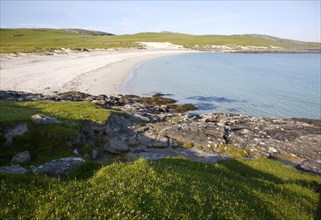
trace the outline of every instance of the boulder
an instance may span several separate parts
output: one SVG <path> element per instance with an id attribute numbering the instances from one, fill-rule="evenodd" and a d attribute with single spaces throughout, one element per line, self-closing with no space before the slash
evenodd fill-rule
<path id="1" fill-rule="evenodd" d="M 152 144 L 152 140 L 151 138 L 146 136 L 143 134 L 139 134 L 137 137 L 137 139 L 141 145 L 148 146 L 146 147 L 150 147 L 154 146 Z"/>
<path id="2" fill-rule="evenodd" d="M 152 142 L 153 147 L 160 148 L 164 148 L 168 147 L 169 143 L 168 145 L 168 139 L 165 137 L 158 136 L 156 140 L 154 140 L 153 144 Z"/>
<path id="3" fill-rule="evenodd" d="M 31 121 L 32 121 L 36 124 L 46 125 L 49 124 L 60 124 L 60 122 L 57 118 L 49 116 L 42 114 L 36 114 L 31 116 Z"/>
<path id="4" fill-rule="evenodd" d="M 305 161 L 297 166 L 298 169 L 301 170 L 310 172 L 321 175 L 321 164 L 311 160 L 305 160 Z"/>
<path id="5" fill-rule="evenodd" d="M 24 133 L 28 131 L 28 128 L 26 124 L 24 123 L 20 123 L 12 127 L 5 132 L 4 136 L 7 140 L 7 143 L 12 141 L 12 138 L 19 135 L 23 135 Z"/>
<path id="6" fill-rule="evenodd" d="M 129 162 L 133 161 L 138 158 L 137 154 L 130 152 L 126 155 L 126 160 Z"/>
<path id="7" fill-rule="evenodd" d="M 19 165 L 12 165 L 14 166 L 10 166 L 0 167 L 0 173 L 5 173 L 20 174 L 24 174 L 28 172 L 27 170 Z"/>
<path id="8" fill-rule="evenodd" d="M 124 136 L 119 136 L 121 137 L 115 137 L 109 140 L 104 146 L 104 150 L 108 152 L 116 154 L 128 151 L 129 149 L 126 139 Z"/>
<path id="9" fill-rule="evenodd" d="M 11 160 L 12 163 L 23 163 L 27 162 L 31 160 L 31 157 L 29 151 L 22 151 L 24 152 L 20 152 L 16 154 L 15 154 Z"/>
<path id="10" fill-rule="evenodd" d="M 95 149 L 93 149 L 91 153 L 91 157 L 94 159 L 97 159 L 99 155 L 99 151 Z"/>
<path id="11" fill-rule="evenodd" d="M 85 162 L 85 160 L 81 158 L 77 157 L 70 157 L 66 158 L 62 158 L 55 160 L 53 160 L 42 165 L 35 167 L 32 168 L 32 171 L 36 174 L 45 174 L 51 176 L 59 176 L 64 175 L 70 172 L 76 168 L 78 166 Z"/>

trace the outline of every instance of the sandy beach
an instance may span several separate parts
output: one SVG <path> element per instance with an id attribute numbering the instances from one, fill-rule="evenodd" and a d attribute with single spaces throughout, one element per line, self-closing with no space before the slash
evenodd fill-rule
<path id="1" fill-rule="evenodd" d="M 77 53 L 73 53 L 61 55 L 46 56 L 34 55 L 27 55 L 10 58 L 1 58 L 0 72 L 0 90 L 12 90 L 47 94 L 51 94 L 56 91 L 60 92 L 73 91 L 79 91 L 95 95 L 103 94 L 108 95 L 114 95 L 119 94 L 119 86 L 126 75 L 138 64 L 147 60 L 158 58 L 164 56 L 194 52 L 187 50 L 179 50 L 150 49 L 146 50 L 134 50 L 100 51 Z"/>

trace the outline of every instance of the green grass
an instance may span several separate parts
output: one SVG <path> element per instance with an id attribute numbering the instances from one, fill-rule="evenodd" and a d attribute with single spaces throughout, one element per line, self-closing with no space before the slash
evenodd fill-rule
<path id="1" fill-rule="evenodd" d="M 20 176 L 0 174 L 0 219 L 7 219 L 163 219 L 301 219 L 321 219 L 321 207 L 320 194 L 314 192 L 313 187 L 321 183 L 321 179 L 318 177 L 300 173 L 292 168 L 287 168 L 279 163 L 266 159 L 251 161 L 223 161 L 217 164 L 203 164 L 180 159 L 164 159 L 156 161 L 138 160 L 134 163 L 124 164 L 115 164 L 101 168 L 96 163 L 85 164 L 69 177 L 60 179 L 29 175 Z M 97 170 L 96 174 L 92 176 L 93 171 Z"/>
<path id="2" fill-rule="evenodd" d="M 25 122 L 28 126 L 29 131 L 22 135 L 14 137 L 11 143 L 7 146 L 2 146 L 6 143 L 2 133 L 2 136 L 0 132 L 0 165 L 9 165 L 11 159 L 16 153 L 27 150 L 30 152 L 32 160 L 27 163 L 22 165 L 26 166 L 31 165 L 36 165 L 55 159 L 73 155 L 72 150 L 79 141 L 81 127 L 83 122 L 88 121 L 96 123 L 106 123 L 112 112 L 117 112 L 115 111 L 104 109 L 96 104 L 88 102 L 26 102 L 0 101 L 0 130 L 13 125 L 18 122 Z M 37 125 L 30 121 L 31 115 L 38 114 L 40 113 L 57 117 L 62 123 L 54 125 Z M 81 147 L 81 153 L 89 152 L 94 146 L 84 145 L 86 146 Z"/>
<path id="3" fill-rule="evenodd" d="M 138 42 L 170 42 L 174 44 L 182 45 L 188 48 L 192 48 L 196 45 L 200 45 L 200 49 L 206 45 L 224 45 L 231 44 L 245 46 L 272 46 L 281 47 L 285 49 L 295 49 L 320 48 L 321 43 L 311 43 L 288 40 L 262 35 L 194 35 L 167 33 L 141 33 L 128 35 L 110 36 L 93 36 L 85 34 L 68 32 L 62 30 L 50 29 L 0 29 L 0 53 L 21 52 L 36 52 L 38 53 L 47 52 L 51 49 L 56 48 L 69 48 L 73 49 L 80 48 L 122 48 L 139 47 Z"/>
<path id="4" fill-rule="evenodd" d="M 99 123 L 103 123 L 107 121 L 110 115 L 114 111 L 104 109 L 96 104 L 89 102 L 22 102 L 4 101 L 0 101 L 0 123 L 10 123 L 20 121 L 26 121 L 30 120 L 30 116 L 34 114 L 46 114 L 54 116 L 61 120 L 74 121 L 90 121 Z"/>
<path id="5" fill-rule="evenodd" d="M 9 161 L 16 153 L 28 150 L 31 155 L 31 161 L 21 165 L 27 167 L 30 165 L 39 165 L 49 161 L 55 159 L 72 156 L 72 146 L 68 142 L 75 143 L 77 139 L 80 135 L 78 129 L 74 127 L 70 127 L 62 125 L 41 125 L 43 126 L 35 125 L 30 123 L 28 127 L 29 127 L 29 131 L 23 135 L 18 136 L 14 137 L 12 143 L 8 146 L 4 146 L 0 147 L 0 157 L 2 161 L 0 165 L 10 165 Z"/>

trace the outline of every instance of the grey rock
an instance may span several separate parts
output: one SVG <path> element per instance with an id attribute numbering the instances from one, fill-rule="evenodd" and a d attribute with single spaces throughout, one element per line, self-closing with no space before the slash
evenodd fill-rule
<path id="1" fill-rule="evenodd" d="M 12 165 L 14 166 L 10 166 L 0 167 L 0 173 L 5 173 L 20 174 L 25 174 L 29 172 L 24 168 L 19 165 Z"/>
<path id="2" fill-rule="evenodd" d="M 45 174 L 51 176 L 57 176 L 64 175 L 70 172 L 80 165 L 85 162 L 85 160 L 81 158 L 77 157 L 70 157 L 66 158 L 62 158 L 55 160 L 49 162 L 39 166 L 31 168 L 35 174 Z"/>
<path id="3" fill-rule="evenodd" d="M 130 162 L 133 161 L 138 158 L 137 154 L 130 152 L 126 155 L 126 160 Z"/>
<path id="4" fill-rule="evenodd" d="M 91 155 L 91 156 L 93 159 L 97 159 L 99 155 L 99 151 L 95 149 L 93 149 Z"/>
<path id="5" fill-rule="evenodd" d="M 144 134 L 140 134 L 137 136 L 137 140 L 141 143 L 140 144 L 148 147 L 152 147 L 153 146 L 152 143 L 152 139 L 148 137 L 147 138 Z"/>
<path id="6" fill-rule="evenodd" d="M 154 142 L 152 142 L 153 147 L 160 147 L 164 148 L 168 147 L 169 143 L 168 145 L 168 140 L 167 138 L 158 136 Z"/>
<path id="7" fill-rule="evenodd" d="M 298 169 L 301 170 L 310 172 L 315 173 L 319 175 L 321 175 L 321 164 L 317 162 L 310 160 L 305 160 L 305 161 L 297 166 Z"/>
<path id="8" fill-rule="evenodd" d="M 131 148 L 130 147 L 130 151 L 135 153 L 144 151 L 148 148 L 147 147 L 143 145 L 139 145 L 139 146 Z"/>
<path id="9" fill-rule="evenodd" d="M 135 154 L 137 155 L 135 156 L 142 158 L 150 160 L 155 160 L 163 158 L 176 157 L 181 157 L 185 158 L 189 160 L 206 163 L 215 163 L 221 160 L 224 160 L 230 158 L 216 153 L 204 151 L 194 148 L 184 149 L 186 148 L 167 148 L 165 149 L 150 149 L 147 151 Z"/>
<path id="10" fill-rule="evenodd" d="M 133 146 L 137 146 L 139 143 L 136 138 L 137 134 L 136 136 L 136 133 L 134 133 L 129 135 L 128 134 L 127 141 L 128 145 Z"/>
<path id="11" fill-rule="evenodd" d="M 279 152 L 276 148 L 272 147 L 268 147 L 270 153 L 279 153 Z M 262 143 L 261 142 L 261 144 L 262 144 Z"/>
<path id="12" fill-rule="evenodd" d="M 148 117 L 138 114 L 134 114 L 134 117 L 138 118 L 145 122 L 150 122 L 151 121 Z"/>
<path id="13" fill-rule="evenodd" d="M 107 124 L 105 130 L 107 133 L 116 133 L 122 131 L 127 131 L 130 126 L 131 122 L 130 119 L 122 115 L 114 114 L 112 114 L 109 119 Z"/>
<path id="14" fill-rule="evenodd" d="M 28 128 L 26 124 L 24 123 L 20 123 L 10 128 L 5 132 L 4 136 L 6 139 L 8 144 L 9 143 L 11 142 L 13 137 L 20 135 L 22 135 L 28 131 Z"/>
<path id="15" fill-rule="evenodd" d="M 79 155 L 78 149 L 76 148 L 74 148 L 72 152 L 75 154 Z"/>
<path id="16" fill-rule="evenodd" d="M 128 144 L 127 144 L 125 136 L 119 136 L 121 137 L 116 137 L 109 140 L 104 146 L 104 150 L 108 152 L 116 154 L 128 151 L 129 149 Z"/>
<path id="17" fill-rule="evenodd" d="M 31 160 L 30 152 L 28 151 L 22 151 L 24 152 L 20 152 L 16 154 L 15 154 L 11 160 L 12 163 L 23 163 L 27 162 Z"/>
<path id="18" fill-rule="evenodd" d="M 138 133 L 142 133 L 149 130 L 149 126 L 144 126 L 142 127 L 141 127 L 137 129 L 134 130 Z"/>
<path id="19" fill-rule="evenodd" d="M 32 121 L 36 124 L 40 124 L 44 125 L 51 124 L 60 124 L 60 122 L 57 118 L 49 116 L 42 114 L 35 114 L 37 115 L 32 115 L 31 117 L 31 121 Z"/>

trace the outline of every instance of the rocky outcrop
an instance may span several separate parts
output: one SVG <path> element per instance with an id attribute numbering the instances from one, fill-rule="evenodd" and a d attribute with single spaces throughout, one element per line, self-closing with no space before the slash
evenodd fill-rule
<path id="1" fill-rule="evenodd" d="M 77 157 L 70 157 L 66 158 L 62 158 L 55 160 L 49 162 L 39 166 L 33 167 L 32 166 L 32 171 L 36 174 L 45 174 L 51 176 L 59 176 L 64 175 L 70 172 L 76 168 L 78 166 L 85 162 L 85 160 L 81 158 Z"/>
<path id="2" fill-rule="evenodd" d="M 179 113 L 172 108 L 173 100 L 162 99 L 162 95 L 158 95 L 148 98 L 141 98 L 137 96 L 124 96 L 108 97 L 104 95 L 94 96 L 78 92 L 61 93 L 51 96 L 46 96 L 39 94 L 34 94 L 8 91 L 0 93 L 0 99 L 15 100 L 35 100 L 90 101 L 98 104 L 105 108 L 121 110 L 123 114 L 112 114 L 107 124 L 100 124 L 88 122 L 83 122 L 81 128 L 81 140 L 72 146 L 77 147 L 77 145 L 90 143 L 96 148 L 95 158 L 99 158 L 98 152 L 103 151 L 114 154 L 121 154 L 128 153 L 128 158 L 159 158 L 171 156 L 182 156 L 190 159 L 197 158 L 194 152 L 202 152 L 202 154 L 213 154 L 213 158 L 227 158 L 226 154 L 232 155 L 234 151 L 247 158 L 270 157 L 278 158 L 295 157 L 307 161 L 298 166 L 302 170 L 308 170 L 318 174 L 320 168 L 321 160 L 321 133 L 320 120 L 263 118 L 243 115 L 215 113 L 203 114 Z M 215 161 L 203 156 L 201 161 Z"/>

